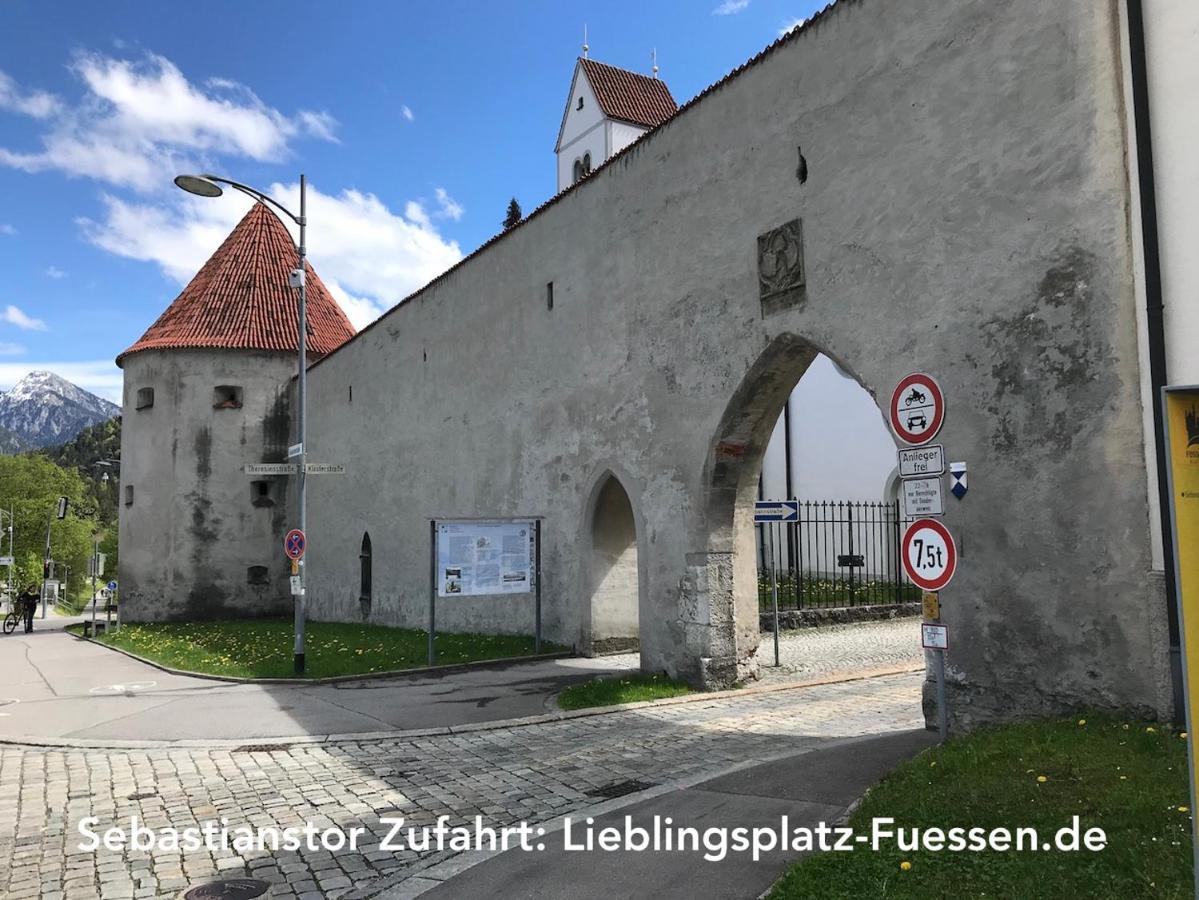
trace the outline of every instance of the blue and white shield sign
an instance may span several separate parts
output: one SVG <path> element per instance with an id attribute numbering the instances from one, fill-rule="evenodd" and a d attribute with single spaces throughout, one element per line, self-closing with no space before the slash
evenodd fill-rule
<path id="1" fill-rule="evenodd" d="M 961 500 L 967 492 L 968 488 L 967 479 L 967 464 L 964 462 L 951 462 L 949 465 L 950 483 L 950 491 L 957 499 Z"/>

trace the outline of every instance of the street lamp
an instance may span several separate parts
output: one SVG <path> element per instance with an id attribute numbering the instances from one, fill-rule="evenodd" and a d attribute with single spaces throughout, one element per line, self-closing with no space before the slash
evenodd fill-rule
<path id="1" fill-rule="evenodd" d="M 180 189 L 198 196 L 212 198 L 223 195 L 222 184 L 269 204 L 292 220 L 298 226 L 299 240 L 296 247 L 299 260 L 298 267 L 292 271 L 289 286 L 299 288 L 298 323 L 297 427 L 299 454 L 297 470 L 298 486 L 298 524 L 300 531 L 306 533 L 306 431 L 305 418 L 306 396 L 306 284 L 305 269 L 306 247 L 306 180 L 304 174 L 300 174 L 300 211 L 298 216 L 264 193 L 243 184 L 211 174 L 195 175 L 181 174 L 173 180 Z M 302 676 L 305 666 L 305 618 L 306 586 L 305 561 L 302 557 L 299 561 L 300 588 L 295 601 L 294 672 Z"/>

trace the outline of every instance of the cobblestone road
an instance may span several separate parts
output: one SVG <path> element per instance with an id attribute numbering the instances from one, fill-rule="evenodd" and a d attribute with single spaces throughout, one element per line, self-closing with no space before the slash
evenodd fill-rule
<path id="1" fill-rule="evenodd" d="M 479 814 L 495 828 L 522 820 L 534 823 L 597 806 L 596 789 L 632 779 L 659 785 L 676 784 L 756 761 L 808 749 L 830 739 L 920 726 L 920 674 L 908 674 L 779 691 L 733 694 L 714 699 L 521 726 L 440 735 L 291 746 L 265 751 L 230 749 L 160 749 L 98 750 L 0 747 L 0 896 L 10 899 L 176 897 L 183 888 L 221 876 L 249 875 L 272 883 L 271 897 L 367 897 L 391 888 L 403 894 L 402 880 L 450 857 L 450 853 L 389 852 L 377 848 L 387 829 L 378 822 L 380 814 L 401 814 L 414 823 L 432 823 L 443 813 L 464 824 Z M 224 817 L 229 825 L 285 828 L 311 822 L 320 827 L 366 828 L 366 840 L 357 852 L 209 852 L 80 851 L 77 825 L 84 816 L 98 816 L 97 832 L 137 816 L 148 828 L 184 828 Z"/>

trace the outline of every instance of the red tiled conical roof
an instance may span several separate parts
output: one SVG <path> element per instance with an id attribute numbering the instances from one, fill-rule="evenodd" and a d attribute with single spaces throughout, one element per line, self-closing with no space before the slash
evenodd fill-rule
<path id="1" fill-rule="evenodd" d="M 254 205 L 176 299 L 138 341 L 116 358 L 118 366 L 128 354 L 151 349 L 237 349 L 297 352 L 297 291 L 288 285 L 289 272 L 297 266 L 298 253 L 286 226 L 260 201 Z M 327 354 L 356 334 L 353 326 L 310 265 L 306 261 L 307 283 L 306 314 L 308 329 L 308 353 L 311 361 Z"/>
<path id="2" fill-rule="evenodd" d="M 606 116 L 650 128 L 655 127 L 676 113 L 678 107 L 664 81 L 581 57 L 579 61 L 595 94 L 602 111 Z"/>

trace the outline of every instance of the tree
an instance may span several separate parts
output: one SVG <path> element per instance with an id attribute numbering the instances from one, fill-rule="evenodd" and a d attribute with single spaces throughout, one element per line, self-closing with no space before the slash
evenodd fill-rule
<path id="1" fill-rule="evenodd" d="M 523 216 L 522 210 L 517 200 L 512 198 L 508 206 L 506 215 L 503 224 L 504 229 L 507 230 L 518 224 L 522 220 Z"/>
<path id="2" fill-rule="evenodd" d="M 87 484 L 77 471 L 60 467 L 39 455 L 30 454 L 16 457 L 0 457 L 0 508 L 13 512 L 16 566 L 14 573 L 14 585 L 18 590 L 31 582 L 40 582 L 47 526 L 50 526 L 52 555 L 56 561 L 72 568 L 70 594 L 75 595 L 82 588 L 92 550 L 92 535 L 101 527 L 95 512 L 96 502 Z M 54 515 L 59 496 L 66 496 L 70 503 L 67 518 L 60 520 Z M 5 531 L 2 552 L 8 554 L 8 536 Z M 5 514 L 4 525 L 10 524 Z"/>

